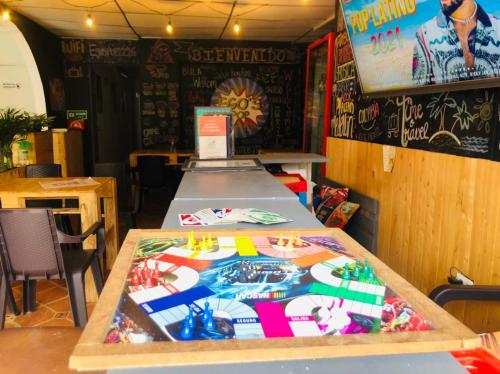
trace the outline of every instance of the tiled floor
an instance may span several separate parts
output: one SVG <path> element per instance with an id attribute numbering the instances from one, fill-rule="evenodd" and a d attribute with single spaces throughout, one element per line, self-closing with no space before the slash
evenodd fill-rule
<path id="1" fill-rule="evenodd" d="M 22 327 L 51 326 L 73 326 L 73 321 L 65 281 L 53 280 L 55 281 L 39 281 L 37 285 L 37 291 L 36 295 L 37 307 L 34 312 L 23 314 L 16 316 L 9 311 L 6 315 L 5 328 Z M 15 282 L 12 287 L 18 309 L 22 310 L 22 282 Z M 94 307 L 94 303 L 87 303 L 87 309 L 90 315 Z"/>
<path id="2" fill-rule="evenodd" d="M 73 326 L 73 320 L 67 290 L 64 280 L 55 280 L 53 281 L 38 281 L 36 294 L 37 306 L 36 310 L 32 312 L 16 316 L 7 309 L 5 324 L 5 328 L 47 326 Z M 143 206 L 140 213 L 137 218 L 137 223 L 139 228 L 160 228 L 169 205 L 170 201 L 170 194 L 166 191 L 158 190 L 160 191 L 152 191 L 145 196 Z M 22 282 L 16 282 L 13 286 L 13 291 L 17 306 L 20 311 L 22 310 Z M 120 244 L 124 240 L 127 230 L 126 224 L 120 221 Z M 95 303 L 87 303 L 87 309 L 90 316 L 94 307 Z"/>

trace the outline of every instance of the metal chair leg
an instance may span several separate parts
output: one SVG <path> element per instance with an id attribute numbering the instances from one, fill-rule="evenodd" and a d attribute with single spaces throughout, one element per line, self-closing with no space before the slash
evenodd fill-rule
<path id="1" fill-rule="evenodd" d="M 24 313 L 31 312 L 36 310 L 36 291 L 37 281 L 35 280 L 26 280 L 24 281 L 23 282 L 23 311 Z"/>
<path id="2" fill-rule="evenodd" d="M 5 282 L 6 292 L 6 302 L 9 309 L 15 316 L 20 315 L 20 312 L 17 307 L 10 283 L 7 281 Z"/>
<path id="3" fill-rule="evenodd" d="M 103 279 L 100 264 L 99 259 L 96 255 L 91 263 L 91 267 L 95 284 L 98 296 L 99 295 L 100 295 L 102 291 L 103 287 Z"/>

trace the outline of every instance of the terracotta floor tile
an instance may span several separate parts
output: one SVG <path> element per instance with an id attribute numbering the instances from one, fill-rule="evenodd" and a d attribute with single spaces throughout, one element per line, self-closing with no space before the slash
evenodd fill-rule
<path id="1" fill-rule="evenodd" d="M 38 307 L 36 311 L 24 314 L 16 317 L 15 322 L 16 323 L 23 327 L 31 327 L 41 323 L 49 320 L 53 318 L 55 314 L 52 310 L 42 305 Z"/>
<path id="2" fill-rule="evenodd" d="M 67 297 L 51 302 L 45 305 L 56 312 L 67 312 L 71 310 L 68 297 Z"/>
<path id="3" fill-rule="evenodd" d="M 38 291 L 36 295 L 37 303 L 42 304 L 47 304 L 55 300 L 57 300 L 68 296 L 68 291 L 64 288 L 58 287 L 54 287 L 47 290 L 39 292 Z"/>
<path id="4" fill-rule="evenodd" d="M 70 327 L 73 326 L 73 322 L 70 320 L 63 318 L 65 319 L 52 319 L 41 323 L 35 326 L 51 327 L 70 326 Z"/>

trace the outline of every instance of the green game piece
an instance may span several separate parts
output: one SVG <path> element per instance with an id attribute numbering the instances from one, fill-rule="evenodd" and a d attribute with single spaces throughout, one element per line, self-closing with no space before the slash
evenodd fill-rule
<path id="1" fill-rule="evenodd" d="M 368 274 L 369 267 L 368 264 L 368 259 L 365 259 L 364 264 L 362 271 L 363 271 L 363 275 L 367 276 Z"/>
<path id="2" fill-rule="evenodd" d="M 374 269 L 373 265 L 371 265 L 368 272 L 368 278 L 370 281 L 374 281 L 375 280 Z"/>
<path id="3" fill-rule="evenodd" d="M 345 263 L 344 271 L 342 275 L 342 279 L 350 280 L 348 279 L 352 278 L 350 276 L 349 264 L 347 263 Z"/>
<path id="4" fill-rule="evenodd" d="M 360 273 L 359 270 L 359 262 L 360 261 L 356 260 L 352 274 L 353 277 L 359 278 Z"/>

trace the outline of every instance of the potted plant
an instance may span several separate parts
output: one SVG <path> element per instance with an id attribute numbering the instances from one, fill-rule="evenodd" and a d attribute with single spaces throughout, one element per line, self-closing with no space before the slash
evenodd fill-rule
<path id="1" fill-rule="evenodd" d="M 30 114 L 27 112 L 12 108 L 7 108 L 0 111 L 0 172 L 12 167 L 12 143 L 16 140 L 23 140 L 28 133 L 35 131 L 40 131 L 44 127 L 49 126 L 53 121 L 55 117 L 48 117 L 44 114 L 40 115 Z"/>

